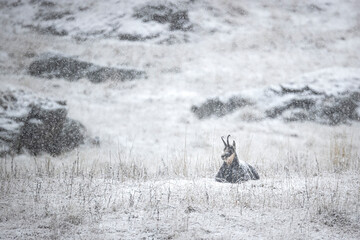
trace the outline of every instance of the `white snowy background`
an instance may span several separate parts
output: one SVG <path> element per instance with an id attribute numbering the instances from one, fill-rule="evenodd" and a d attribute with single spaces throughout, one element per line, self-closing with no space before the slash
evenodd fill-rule
<path id="1" fill-rule="evenodd" d="M 35 157 L 25 153 L 18 156 L 2 158 L 0 170 L 0 239 L 270 239 L 360 239 L 360 178 L 359 169 L 360 123 L 356 122 L 331 126 L 310 122 L 286 122 L 276 119 L 263 119 L 262 110 L 268 104 L 276 104 L 263 99 L 261 93 L 264 89 L 292 82 L 296 84 L 308 83 L 326 92 L 360 87 L 360 0 L 294 1 L 233 1 L 227 0 L 163 1 L 69 0 L 53 1 L 52 11 L 66 13 L 61 19 L 45 20 L 42 16 L 49 11 L 49 1 L 26 0 L 12 1 L 1 0 L 0 5 L 0 89 L 22 89 L 44 97 L 66 100 L 70 117 L 83 123 L 91 137 L 99 137 L 99 147 L 88 143 L 71 152 L 55 157 L 44 154 Z M 72 83 L 63 79 L 44 79 L 27 75 L 27 67 L 35 57 L 48 52 L 57 53 L 104 66 L 137 68 L 146 71 L 148 77 L 126 82 L 109 81 L 95 85 L 84 78 Z M 236 140 L 238 157 L 254 166 L 260 174 L 260 180 L 237 184 L 215 183 L 214 177 L 221 164 L 222 143 L 220 137 L 228 134 Z M 193 31 L 168 31 L 168 25 L 151 21 L 145 23 L 133 16 L 134 10 L 148 3 L 173 3 L 180 9 L 187 10 Z M 211 97 L 226 99 L 238 94 L 248 96 L 261 102 L 254 108 L 247 107 L 220 118 L 212 117 L 200 121 L 190 110 L 192 105 L 202 103 Z M 119 40 L 119 34 L 154 36 L 144 41 Z M 65 36 L 43 34 L 39 29 L 50 27 L 67 32 Z M 258 121 L 247 121 L 250 117 L 262 119 Z"/>

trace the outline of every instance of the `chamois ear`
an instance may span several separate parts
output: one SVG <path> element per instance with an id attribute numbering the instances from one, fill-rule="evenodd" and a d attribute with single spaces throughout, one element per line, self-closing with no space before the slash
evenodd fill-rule
<path id="1" fill-rule="evenodd" d="M 236 149 L 236 144 L 234 140 L 233 141 L 233 148 Z"/>

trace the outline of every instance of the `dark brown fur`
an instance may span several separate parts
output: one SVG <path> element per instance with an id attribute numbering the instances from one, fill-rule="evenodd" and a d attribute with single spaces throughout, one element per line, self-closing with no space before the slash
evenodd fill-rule
<path id="1" fill-rule="evenodd" d="M 224 162 L 217 174 L 215 178 L 218 182 L 240 183 L 241 182 L 251 180 L 258 180 L 259 176 L 255 168 L 248 164 L 244 162 L 240 163 L 235 150 L 236 148 L 234 140 L 232 145 L 229 144 L 229 140 L 230 134 L 227 138 L 227 142 L 226 143 L 222 137 L 222 140 L 225 146 L 224 151 L 221 157 Z"/>

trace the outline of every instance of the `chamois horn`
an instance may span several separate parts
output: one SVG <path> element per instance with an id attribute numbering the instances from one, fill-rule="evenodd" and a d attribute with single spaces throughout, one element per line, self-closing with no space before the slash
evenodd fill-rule
<path id="1" fill-rule="evenodd" d="M 228 134 L 227 139 L 227 145 L 230 146 L 229 141 L 230 134 L 229 136 Z"/>
<path id="2" fill-rule="evenodd" d="M 227 145 L 223 138 L 225 137 L 222 136 L 221 138 L 226 148 Z"/>

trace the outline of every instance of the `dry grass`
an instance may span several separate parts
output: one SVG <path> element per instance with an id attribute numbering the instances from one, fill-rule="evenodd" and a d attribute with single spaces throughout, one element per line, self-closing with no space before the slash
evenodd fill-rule
<path id="1" fill-rule="evenodd" d="M 262 231 L 256 223 L 260 223 L 267 228 L 276 223 L 275 230 L 262 237 L 285 238 L 310 238 L 331 233 L 332 237 L 346 236 L 350 238 L 360 237 L 359 226 L 360 193 L 359 157 L 353 147 L 351 138 L 344 135 L 335 135 L 330 140 L 326 155 L 318 156 L 289 149 L 285 149 L 278 161 L 267 165 L 258 160 L 261 180 L 248 182 L 243 184 L 226 184 L 216 183 L 212 178 L 221 164 L 210 157 L 202 161 L 188 158 L 186 142 L 183 149 L 174 160 L 161 160 L 154 170 L 145 165 L 129 152 L 118 151 L 114 154 L 109 153 L 105 162 L 99 155 L 89 159 L 81 151 L 76 151 L 68 156 L 68 160 L 60 163 L 58 159 L 47 156 L 27 158 L 31 163 L 22 165 L 18 158 L 5 157 L 0 160 L 0 229 L 6 232 L 5 238 L 13 238 L 16 234 L 15 225 L 27 226 L 21 228 L 21 238 L 49 238 L 53 239 L 74 238 L 135 238 L 142 236 L 160 238 L 217 238 L 216 231 L 223 237 L 237 237 L 237 235 L 226 235 L 228 231 L 234 231 L 233 227 L 241 224 L 249 228 L 248 236 L 253 236 Z M 239 148 L 240 155 L 251 157 L 251 143 L 244 143 Z M 228 226 L 213 223 L 206 218 L 214 221 L 232 223 Z M 197 235 L 199 231 L 204 231 L 202 235 Z"/>
<path id="2" fill-rule="evenodd" d="M 351 169 L 358 170 L 359 168 L 359 155 L 355 152 L 353 150 L 353 137 L 345 134 L 340 134 L 336 135 L 334 134 L 332 138 L 330 140 L 329 155 L 330 165 L 333 167 L 334 171 L 345 171 Z"/>

